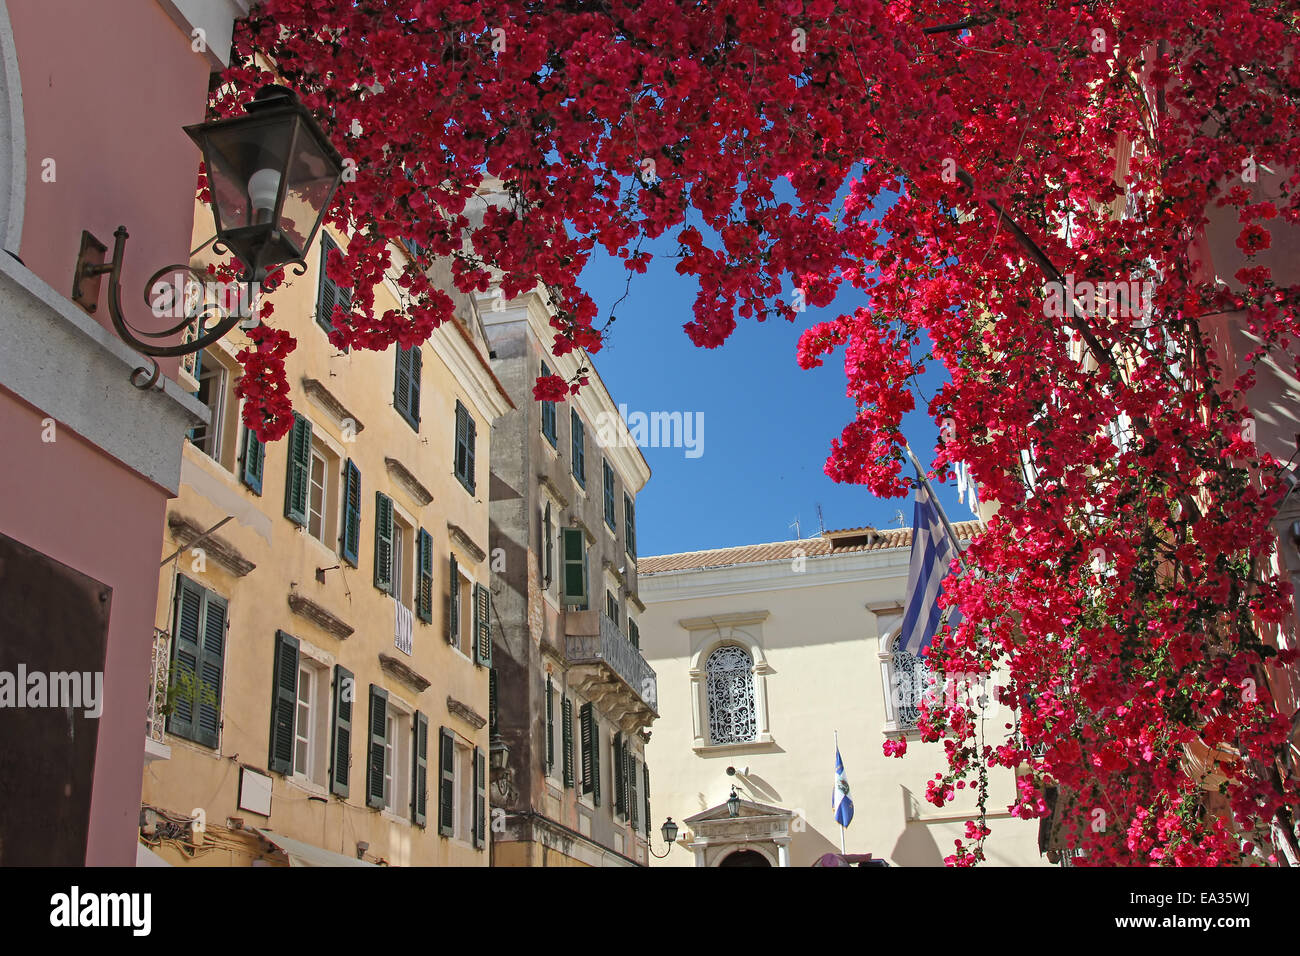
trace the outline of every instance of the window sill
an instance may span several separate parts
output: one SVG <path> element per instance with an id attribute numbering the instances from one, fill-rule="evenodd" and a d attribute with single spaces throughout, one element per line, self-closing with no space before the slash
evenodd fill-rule
<path id="1" fill-rule="evenodd" d="M 914 727 L 903 727 L 891 722 L 884 725 L 882 731 L 883 735 L 890 739 L 920 740 L 921 735 L 918 729 Z"/>
<path id="2" fill-rule="evenodd" d="M 418 826 L 413 820 L 406 816 L 403 816 L 386 807 L 378 811 L 381 817 L 391 822 L 411 826 Z"/>
<path id="3" fill-rule="evenodd" d="M 329 791 L 326 785 L 319 784 L 305 777 L 295 775 L 293 776 L 286 776 L 282 779 L 290 786 L 314 796 L 329 797 Z"/>
<path id="4" fill-rule="evenodd" d="M 780 748 L 773 739 L 771 734 L 761 734 L 751 741 L 716 744 L 695 744 L 692 749 L 698 756 L 716 756 L 734 754 L 780 752 Z"/>

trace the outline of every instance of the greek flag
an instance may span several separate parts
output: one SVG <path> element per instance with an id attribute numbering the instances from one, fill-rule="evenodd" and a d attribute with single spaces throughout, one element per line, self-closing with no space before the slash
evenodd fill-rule
<path id="1" fill-rule="evenodd" d="M 842 826 L 847 827 L 851 822 L 853 815 L 853 805 L 850 795 L 850 790 L 838 748 L 836 745 L 835 766 L 835 785 L 832 806 L 835 820 Z"/>
<path id="2" fill-rule="evenodd" d="M 956 556 L 956 549 L 944 529 L 937 502 L 933 500 L 924 484 L 917 481 L 906 608 L 901 630 L 901 647 L 916 657 L 929 644 L 942 623 L 943 611 L 937 603 L 951 562 Z M 950 613 L 948 623 L 955 627 L 961 617 L 955 607 Z"/>

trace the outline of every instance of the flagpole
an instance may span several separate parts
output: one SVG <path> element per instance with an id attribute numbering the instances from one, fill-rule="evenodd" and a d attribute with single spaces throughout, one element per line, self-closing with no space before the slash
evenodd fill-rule
<path id="1" fill-rule="evenodd" d="M 845 843 L 845 828 L 843 824 L 839 824 L 841 841 L 841 855 L 846 854 Z M 838 742 L 838 732 L 836 729 L 834 732 L 836 754 L 839 759 Z"/>
<path id="2" fill-rule="evenodd" d="M 963 570 L 967 568 L 960 540 L 926 476 L 923 468 L 907 442 L 904 440 L 904 446 L 910 459 L 916 470 L 919 478 L 935 505 L 936 510 L 947 534 L 955 549 Z"/>

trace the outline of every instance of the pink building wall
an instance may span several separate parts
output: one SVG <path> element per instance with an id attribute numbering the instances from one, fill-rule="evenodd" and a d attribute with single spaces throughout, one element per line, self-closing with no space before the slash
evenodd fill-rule
<path id="1" fill-rule="evenodd" d="M 138 326 L 151 325 L 143 294 L 146 277 L 165 264 L 188 261 L 199 154 L 180 127 L 203 120 L 212 63 L 175 21 L 184 16 L 161 0 L 0 0 L 7 11 L 21 86 L 21 114 L 12 121 L 26 139 L 26 185 L 21 245 L 15 250 L 27 268 L 60 295 L 69 299 L 83 228 L 112 249 L 114 229 L 123 224 L 129 231 L 124 278 L 124 310 Z M 55 442 L 42 441 L 46 412 L 20 396 L 12 370 L 0 379 L 0 446 L 6 450 L 0 472 L 0 532 L 110 586 L 113 590 L 86 853 L 87 865 L 135 865 L 147 702 L 165 506 L 177 486 L 185 416 L 175 394 L 150 393 L 150 409 L 170 405 L 150 434 L 163 449 L 175 445 L 172 488 L 142 474 L 140 461 L 99 432 L 79 435 L 73 425 L 58 420 Z M 75 352 L 51 345 L 51 353 L 30 358 L 73 397 L 69 414 L 101 404 L 128 417 L 141 400 L 126 381 L 126 370 L 102 380 L 78 376 L 87 366 Z M 109 329 L 104 282 L 94 320 Z M 103 355 L 105 346 L 84 340 L 87 354 Z M 177 359 L 162 360 L 163 373 L 174 378 Z"/>

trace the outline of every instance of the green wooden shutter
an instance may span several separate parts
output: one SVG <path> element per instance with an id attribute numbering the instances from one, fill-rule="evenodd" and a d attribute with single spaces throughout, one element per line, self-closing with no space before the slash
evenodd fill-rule
<path id="1" fill-rule="evenodd" d="M 552 401 L 543 401 L 541 405 L 541 414 L 542 434 L 554 448 L 557 443 L 556 403 Z M 541 377 L 549 377 L 552 373 L 544 361 L 541 365 Z"/>
<path id="2" fill-rule="evenodd" d="M 454 739 L 451 731 L 445 726 L 440 728 L 439 745 L 439 831 L 440 835 L 449 837 L 453 835 L 454 782 Z"/>
<path id="3" fill-rule="evenodd" d="M 644 805 L 644 828 L 647 840 L 650 840 L 651 832 L 650 781 L 648 763 L 642 763 L 642 770 L 643 797 Z"/>
<path id="4" fill-rule="evenodd" d="M 546 773 L 549 774 L 553 772 L 554 758 L 554 683 L 548 675 L 546 686 L 545 718 L 546 736 L 546 746 L 545 751 Z"/>
<path id="5" fill-rule="evenodd" d="M 637 785 L 638 762 L 634 754 L 629 752 L 628 767 L 628 800 L 629 822 L 633 833 L 637 829 L 639 821 Z"/>
<path id="6" fill-rule="evenodd" d="M 332 730 L 330 784 L 331 792 L 344 798 L 349 797 L 349 779 L 350 775 L 352 714 L 355 691 L 355 678 L 352 672 L 340 665 L 336 665 L 334 675 L 334 718 Z"/>
<path id="7" fill-rule="evenodd" d="M 594 806 L 599 807 L 601 803 L 600 785 L 601 781 L 599 737 L 599 725 L 593 708 L 590 716 L 591 734 L 592 782 L 591 794 Z"/>
<path id="8" fill-rule="evenodd" d="M 471 494 L 475 492 L 475 459 L 476 425 L 467 408 L 458 400 L 456 404 L 456 440 L 454 470 L 457 477 Z"/>
<path id="9" fill-rule="evenodd" d="M 616 531 L 616 508 L 615 485 L 615 475 L 607 460 L 603 463 L 604 519 L 611 531 Z"/>
<path id="10" fill-rule="evenodd" d="M 586 605 L 588 601 L 588 590 L 585 534 L 581 528 L 562 528 L 564 570 L 562 603 L 569 605 Z"/>
<path id="11" fill-rule="evenodd" d="M 369 725 L 367 790 L 366 805 L 374 809 L 382 809 L 385 805 L 384 781 L 386 756 L 387 691 L 371 683 L 369 702 Z"/>
<path id="12" fill-rule="evenodd" d="M 628 638 L 632 646 L 639 649 L 639 627 L 636 621 L 632 619 L 629 614 L 628 623 Z"/>
<path id="13" fill-rule="evenodd" d="M 585 488 L 585 438 L 583 425 L 575 408 L 571 410 L 571 443 L 572 473 L 580 485 Z"/>
<path id="14" fill-rule="evenodd" d="M 458 571 L 458 563 L 453 553 L 450 558 L 448 622 L 447 638 L 448 642 L 457 645 L 459 640 L 460 622 L 460 579 Z"/>
<path id="15" fill-rule="evenodd" d="M 275 649 L 271 711 L 269 766 L 271 771 L 287 775 L 292 775 L 295 737 L 295 718 L 297 706 L 297 685 L 299 669 L 299 640 L 283 631 L 277 631 L 275 637 Z"/>
<path id="16" fill-rule="evenodd" d="M 418 618 L 426 623 L 432 623 L 433 587 L 433 537 L 422 527 L 419 532 L 417 552 L 419 569 L 416 601 Z"/>
<path id="17" fill-rule="evenodd" d="M 305 525 L 309 489 L 312 436 L 312 424 L 295 411 L 288 447 L 288 462 L 285 492 L 285 516 L 299 525 Z"/>
<path id="18" fill-rule="evenodd" d="M 625 493 L 624 498 L 625 526 L 625 546 L 627 554 L 632 557 L 636 558 L 635 514 L 633 499 Z"/>
<path id="19" fill-rule="evenodd" d="M 469 416 L 467 411 L 467 480 L 469 492 L 474 493 L 476 486 L 476 423 L 473 417 Z"/>
<path id="20" fill-rule="evenodd" d="M 489 672 L 489 730 L 490 736 L 496 736 L 498 729 L 498 716 L 497 673 L 493 667 Z"/>
<path id="21" fill-rule="evenodd" d="M 177 585 L 174 633 L 172 643 L 171 684 L 175 687 L 183 687 L 187 681 L 197 680 L 200 652 L 200 629 L 202 618 L 204 589 L 183 576 L 177 576 Z M 196 701 L 186 694 L 175 694 L 172 709 L 167 721 L 167 732 L 189 739 L 195 739 L 194 715 Z"/>
<path id="22" fill-rule="evenodd" d="M 393 590 L 393 575 L 392 571 L 394 526 L 392 499 L 380 492 L 376 492 L 375 540 L 374 585 L 380 590 L 391 594 Z"/>
<path id="23" fill-rule="evenodd" d="M 486 846 L 487 803 L 486 794 L 487 785 L 485 756 L 481 748 L 475 746 L 472 757 L 473 763 L 474 802 L 472 842 L 475 848 L 482 849 Z"/>
<path id="24" fill-rule="evenodd" d="M 591 703 L 585 703 L 579 710 L 579 731 L 580 735 L 582 792 L 589 794 L 592 790 L 593 761 L 592 756 L 592 707 Z"/>
<path id="25" fill-rule="evenodd" d="M 565 694 L 562 698 L 561 714 L 562 726 L 562 761 L 563 783 L 566 788 L 571 788 L 575 786 L 574 764 L 574 745 L 572 721 L 573 721 L 572 706 L 570 699 Z"/>
<path id="26" fill-rule="evenodd" d="M 626 782 L 624 746 L 621 732 L 616 732 L 612 741 L 612 780 L 614 792 L 614 813 L 619 816 L 626 816 L 627 811 L 626 794 Z"/>
<path id="27" fill-rule="evenodd" d="M 344 492 L 343 497 L 344 517 L 341 535 L 341 546 L 342 557 L 355 568 L 359 565 L 359 547 L 361 504 L 361 482 L 359 469 L 350 458 L 344 466 Z"/>
<path id="28" fill-rule="evenodd" d="M 422 355 L 419 345 L 406 349 L 398 346 L 395 364 L 394 406 L 401 416 L 417 431 L 419 430 L 420 412 L 420 381 L 422 373 Z"/>
<path id="29" fill-rule="evenodd" d="M 410 377 L 408 408 L 412 425 L 418 431 L 421 418 L 420 411 L 421 400 L 422 354 L 421 346 L 416 345 L 411 350 L 411 357 L 409 361 Z"/>
<path id="30" fill-rule="evenodd" d="M 322 230 L 320 248 L 320 263 L 318 283 L 318 298 L 315 318 L 318 325 L 327 332 L 334 331 L 333 316 L 334 307 L 338 302 L 338 286 L 327 276 L 327 263 L 330 252 L 338 248 L 336 243 Z"/>
<path id="31" fill-rule="evenodd" d="M 475 661 L 477 665 L 490 667 L 492 663 L 492 643 L 490 627 L 490 616 L 491 596 L 489 588 L 479 584 L 474 584 L 474 635 L 473 633 Z"/>
<path id="32" fill-rule="evenodd" d="M 261 496 L 265 451 L 265 446 L 250 428 L 245 427 L 243 447 L 241 451 L 241 465 L 240 476 L 243 483 L 257 495 Z"/>
<path id="33" fill-rule="evenodd" d="M 412 798 L 412 821 L 423 828 L 427 821 L 427 760 L 428 738 L 428 716 L 417 711 L 414 720 L 414 756 Z"/>
<path id="34" fill-rule="evenodd" d="M 199 692 L 195 708 L 195 742 L 216 749 L 219 740 L 224 652 L 227 618 L 227 602 L 208 590 L 204 595 L 204 619 L 199 660 Z"/>
<path id="35" fill-rule="evenodd" d="M 550 501 L 547 501 L 543 520 L 543 548 L 544 560 L 543 589 L 549 588 L 553 578 L 553 527 Z"/>

